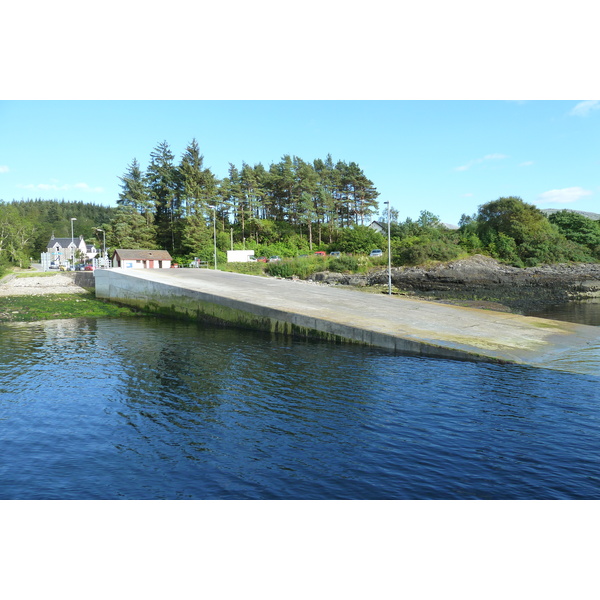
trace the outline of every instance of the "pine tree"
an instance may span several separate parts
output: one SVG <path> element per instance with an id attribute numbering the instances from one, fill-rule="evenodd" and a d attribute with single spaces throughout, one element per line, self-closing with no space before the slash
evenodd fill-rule
<path id="1" fill-rule="evenodd" d="M 268 218 L 273 218 L 280 221 L 290 220 L 294 212 L 293 202 L 294 200 L 293 192 L 295 181 L 294 165 L 290 155 L 284 155 L 279 163 L 271 165 L 269 171 L 270 175 L 271 199 L 271 203 L 272 211 Z"/>
<path id="2" fill-rule="evenodd" d="M 233 222 L 241 225 L 242 232 L 244 231 L 245 225 L 245 220 L 247 216 L 247 206 L 246 199 L 241 186 L 241 180 L 239 171 L 235 165 L 230 162 L 228 173 L 228 185 L 227 189 L 228 195 L 228 204 L 231 208 Z"/>
<path id="3" fill-rule="evenodd" d="M 364 225 L 365 218 L 375 213 L 378 206 L 376 200 L 379 194 L 373 186 L 373 182 L 368 179 L 360 168 L 357 163 L 351 162 L 347 168 L 345 176 L 345 181 L 352 200 L 352 207 L 351 211 L 354 215 L 356 224 Z"/>
<path id="4" fill-rule="evenodd" d="M 167 142 L 164 141 L 157 146 L 151 154 L 151 162 L 146 172 L 149 194 L 155 208 L 155 220 L 158 231 L 158 241 L 161 246 L 175 252 L 176 248 L 176 227 L 181 215 L 179 200 L 177 195 L 178 179 L 178 173 L 173 164 L 174 157 Z"/>
<path id="5" fill-rule="evenodd" d="M 190 256 L 197 257 L 203 260 L 209 260 L 213 255 L 213 231 L 211 226 L 207 225 L 205 218 L 199 214 L 192 214 L 185 219 L 182 231 L 182 252 Z"/>
<path id="6" fill-rule="evenodd" d="M 148 224 L 146 217 L 140 213 L 131 206 L 122 206 L 117 209 L 114 217 L 109 223 L 102 226 L 106 234 L 106 240 L 107 246 L 118 249 L 159 249 L 160 247 L 156 240 L 157 234 L 155 225 Z"/>
<path id="7" fill-rule="evenodd" d="M 179 173 L 178 183 L 179 187 L 178 193 L 182 216 L 187 217 L 193 214 L 206 214 L 206 206 L 214 202 L 216 191 L 216 178 L 209 168 L 204 168 L 204 158 L 195 139 L 187 146 L 178 169 Z"/>
<path id="8" fill-rule="evenodd" d="M 134 158 L 124 176 L 119 178 L 122 182 L 121 186 L 122 190 L 116 203 L 120 206 L 127 206 L 131 207 L 145 217 L 149 225 L 152 223 L 153 216 L 152 213 L 152 201 L 150 197 L 148 188 L 139 164 L 136 158 Z"/>
<path id="9" fill-rule="evenodd" d="M 301 195 L 301 199 L 299 207 L 302 221 L 307 224 L 309 240 L 309 248 L 312 252 L 313 243 L 312 236 L 312 231 L 313 223 L 316 218 L 316 212 L 314 198 L 310 193 L 303 191 Z"/>

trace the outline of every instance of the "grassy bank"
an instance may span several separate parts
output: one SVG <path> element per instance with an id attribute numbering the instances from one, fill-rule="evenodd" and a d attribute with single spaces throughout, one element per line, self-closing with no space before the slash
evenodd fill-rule
<path id="1" fill-rule="evenodd" d="M 12 322 L 35 321 L 54 319 L 80 318 L 121 317 L 137 316 L 143 314 L 131 308 L 101 301 L 91 294 L 62 294 L 39 296 L 16 296 L 0 297 L 0 322 Z"/>

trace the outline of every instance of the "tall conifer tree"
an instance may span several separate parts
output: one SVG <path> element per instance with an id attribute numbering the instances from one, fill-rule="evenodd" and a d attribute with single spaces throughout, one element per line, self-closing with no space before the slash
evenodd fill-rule
<path id="1" fill-rule="evenodd" d="M 151 154 L 151 161 L 146 174 L 150 197 L 155 205 L 156 224 L 158 228 L 158 239 L 161 246 L 174 252 L 176 248 L 176 225 L 181 215 L 179 201 L 177 194 L 178 178 L 178 173 L 173 163 L 174 157 L 167 142 L 165 141 L 157 145 Z"/>

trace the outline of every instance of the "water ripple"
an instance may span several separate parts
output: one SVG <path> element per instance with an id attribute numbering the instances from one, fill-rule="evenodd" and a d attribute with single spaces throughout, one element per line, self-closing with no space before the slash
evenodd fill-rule
<path id="1" fill-rule="evenodd" d="M 397 356 L 361 347 L 295 341 L 249 332 L 205 328 L 189 324 L 146 319 L 133 321 L 77 320 L 3 327 L 0 333 L 0 424 L 5 450 L 0 468 L 0 498 L 236 498 L 241 499 L 404 498 L 600 498 L 597 468 L 600 457 L 600 392 L 596 378 L 538 369 Z"/>

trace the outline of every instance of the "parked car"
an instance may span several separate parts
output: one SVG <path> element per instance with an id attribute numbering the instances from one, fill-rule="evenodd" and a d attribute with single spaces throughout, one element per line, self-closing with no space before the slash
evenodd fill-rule
<path id="1" fill-rule="evenodd" d="M 59 267 L 58 263 L 54 262 L 51 262 L 49 266 L 49 269 L 54 270 L 58 270 L 59 268 Z"/>
<path id="2" fill-rule="evenodd" d="M 331 253 L 330 251 L 330 256 L 333 257 L 338 257 L 338 259 L 341 255 L 341 252 L 337 251 L 332 251 Z"/>
<path id="3" fill-rule="evenodd" d="M 255 260 L 258 262 L 264 262 L 264 263 L 268 262 L 268 261 L 267 257 L 259 257 Z"/>
<path id="4" fill-rule="evenodd" d="M 372 257 L 381 257 L 383 254 L 382 250 L 378 249 L 375 249 L 371 251 L 369 256 Z"/>
<path id="5" fill-rule="evenodd" d="M 83 270 L 86 271 L 94 271 L 95 267 L 93 265 L 89 264 L 87 266 L 86 264 Z"/>
<path id="6" fill-rule="evenodd" d="M 326 257 L 326 252 L 322 251 L 317 251 L 313 254 L 316 256 Z"/>
<path id="7" fill-rule="evenodd" d="M 277 256 L 271 256 L 268 262 L 279 262 L 281 261 L 281 257 Z"/>

